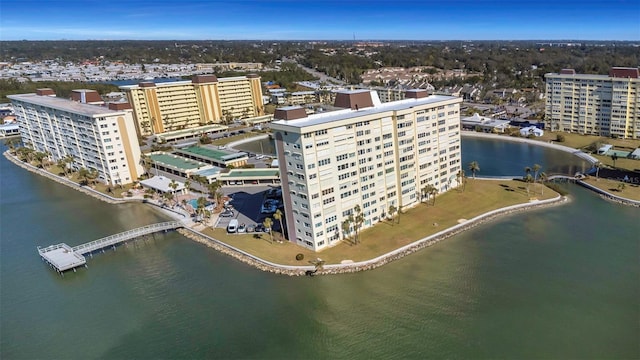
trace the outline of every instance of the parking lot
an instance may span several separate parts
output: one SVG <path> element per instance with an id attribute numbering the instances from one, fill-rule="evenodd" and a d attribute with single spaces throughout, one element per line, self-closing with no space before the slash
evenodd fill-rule
<path id="1" fill-rule="evenodd" d="M 241 187 L 227 186 L 222 189 L 223 193 L 233 198 L 229 203 L 233 209 L 233 217 L 220 217 L 214 226 L 220 228 L 226 228 L 232 219 L 238 219 L 238 224 L 247 226 L 255 226 L 262 223 L 266 217 L 270 217 L 273 221 L 272 229 L 276 231 L 280 231 L 280 223 L 273 218 L 273 213 L 261 213 L 266 195 L 269 190 L 277 188 L 276 186 L 251 186 Z"/>

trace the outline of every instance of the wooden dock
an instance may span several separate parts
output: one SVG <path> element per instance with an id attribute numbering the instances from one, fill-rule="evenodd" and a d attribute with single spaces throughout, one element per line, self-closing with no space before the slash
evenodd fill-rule
<path id="1" fill-rule="evenodd" d="M 85 255 L 107 247 L 114 247 L 118 244 L 146 235 L 151 234 L 156 232 L 172 230 L 183 227 L 183 223 L 179 221 L 166 222 L 153 224 L 112 235 L 96 240 L 76 246 L 72 247 L 64 243 L 49 246 L 44 248 L 38 247 L 38 252 L 42 259 L 58 272 L 62 273 L 67 270 L 71 270 L 81 266 L 86 266 L 86 260 Z"/>

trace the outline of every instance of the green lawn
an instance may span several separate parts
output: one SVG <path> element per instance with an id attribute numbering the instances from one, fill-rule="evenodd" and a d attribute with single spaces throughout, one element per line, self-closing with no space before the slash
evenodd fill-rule
<path id="1" fill-rule="evenodd" d="M 640 186 L 637 184 L 633 184 L 625 183 L 625 188 L 619 191 L 618 187 L 622 182 L 614 180 L 600 178 L 596 179 L 595 177 L 589 177 L 583 180 L 587 183 L 598 188 L 618 196 L 634 200 L 640 201 Z"/>
<path id="2" fill-rule="evenodd" d="M 470 219 L 491 210 L 529 201 L 530 198 L 547 199 L 558 195 L 544 186 L 544 195 L 540 194 L 542 189 L 540 184 L 530 184 L 530 195 L 527 194 L 525 183 L 511 180 L 500 181 L 478 180 L 469 179 L 465 192 L 453 190 L 437 197 L 435 205 L 422 204 L 401 214 L 398 223 L 386 221 L 360 233 L 360 244 L 354 245 L 348 241 L 343 241 L 338 245 L 320 252 L 316 253 L 290 243 L 270 243 L 268 234 L 263 234 L 261 239 L 256 239 L 251 235 L 227 235 L 224 229 L 208 229 L 203 231 L 208 235 L 269 261 L 281 264 L 294 265 L 308 265 L 308 260 L 320 257 L 328 264 L 339 263 L 343 260 L 361 261 L 373 258 L 455 225 L 461 219 Z M 305 254 L 305 260 L 296 262 L 295 257 L 297 253 Z M 276 233 L 274 239 L 279 238 Z"/>

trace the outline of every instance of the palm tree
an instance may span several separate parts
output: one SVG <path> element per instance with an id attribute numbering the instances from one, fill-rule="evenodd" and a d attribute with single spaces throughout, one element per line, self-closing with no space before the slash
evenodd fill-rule
<path id="1" fill-rule="evenodd" d="M 534 182 L 538 182 L 537 181 L 538 174 L 541 168 L 541 165 L 537 164 L 534 164 L 532 168 L 532 169 L 534 173 Z"/>
<path id="2" fill-rule="evenodd" d="M 348 218 L 341 223 L 341 225 L 343 233 L 343 239 L 347 239 L 350 233 L 350 227 L 351 225 Z"/>
<path id="3" fill-rule="evenodd" d="M 63 157 L 56 162 L 56 164 L 62 171 L 64 176 L 66 176 L 67 172 L 67 163 Z"/>
<path id="4" fill-rule="evenodd" d="M 21 138 L 9 138 L 4 141 L 4 144 L 9 148 L 10 152 L 10 153 L 15 155 L 16 151 L 16 149 L 21 140 L 19 139 Z"/>
<path id="5" fill-rule="evenodd" d="M 472 173 L 473 175 L 474 180 L 475 178 L 475 174 L 480 171 L 480 167 L 477 161 L 472 161 L 469 165 L 469 169 Z"/>
<path id="6" fill-rule="evenodd" d="M 152 167 L 152 161 L 150 157 L 146 154 L 141 154 L 140 159 L 140 163 L 143 167 L 145 171 L 147 178 L 151 178 L 151 174 L 150 171 Z"/>
<path id="7" fill-rule="evenodd" d="M 435 202 L 437 193 L 438 193 L 438 189 L 434 186 L 432 185 L 428 185 L 430 186 L 430 190 L 429 193 L 433 200 L 433 201 L 432 205 L 435 206 Z"/>
<path id="8" fill-rule="evenodd" d="M 598 179 L 599 173 L 600 168 L 602 167 L 602 163 L 599 161 L 598 161 L 592 165 L 595 167 L 596 171 L 596 179 Z"/>
<path id="9" fill-rule="evenodd" d="M 273 222 L 271 218 L 267 217 L 268 218 L 265 218 L 263 222 L 263 226 L 268 230 L 270 237 L 270 242 L 273 243 L 273 240 L 271 228 L 273 224 Z"/>
<path id="10" fill-rule="evenodd" d="M 530 173 L 527 173 L 524 177 L 523 179 L 527 185 L 526 184 L 526 188 L 528 196 L 529 196 L 530 192 L 530 188 L 529 185 L 532 181 L 533 183 L 533 178 Z"/>
<path id="11" fill-rule="evenodd" d="M 541 189 L 541 195 L 544 195 L 544 181 L 545 183 L 548 179 L 548 177 L 546 173 L 545 172 L 541 172 L 539 175 L 540 179 Z"/>
<path id="12" fill-rule="evenodd" d="M 282 221 L 282 217 L 283 215 L 279 208 L 277 209 L 275 213 L 273 215 L 274 219 L 278 221 L 280 225 L 281 230 L 281 234 L 284 240 L 284 229 Z"/>
<path id="13" fill-rule="evenodd" d="M 33 156 L 37 163 L 37 166 L 40 168 L 44 168 L 44 161 L 47 157 L 48 156 L 47 153 L 43 152 L 36 151 L 33 155 Z"/>
<path id="14" fill-rule="evenodd" d="M 359 205 L 354 206 L 354 210 L 356 214 L 354 218 L 353 219 L 355 230 L 355 243 L 357 244 L 359 241 L 359 236 L 358 234 L 361 227 L 364 222 L 364 216 Z"/>
<path id="15" fill-rule="evenodd" d="M 70 173 L 73 172 L 73 165 L 75 162 L 75 158 L 73 155 L 69 154 L 64 157 L 64 159 L 67 164 Z"/>
<path id="16" fill-rule="evenodd" d="M 171 204 L 171 202 L 174 198 L 174 194 L 171 192 L 165 192 L 163 195 L 163 196 L 166 200 L 169 205 Z"/>
<path id="17" fill-rule="evenodd" d="M 394 217 L 397 211 L 397 207 L 396 209 L 395 205 L 390 205 L 388 210 L 389 216 L 391 216 L 392 221 L 392 225 L 394 222 Z"/>
<path id="18" fill-rule="evenodd" d="M 464 170 L 460 169 L 456 174 L 456 178 L 459 188 L 462 184 L 462 192 L 464 192 L 465 174 Z"/>
<path id="19" fill-rule="evenodd" d="M 618 155 L 615 153 L 614 152 L 611 156 L 611 158 L 613 161 L 613 166 L 615 169 L 616 165 L 616 160 L 618 159 Z"/>
<path id="20" fill-rule="evenodd" d="M 90 171 L 86 168 L 83 167 L 78 170 L 78 176 L 80 179 L 84 179 L 84 184 L 87 185 L 88 185 L 88 181 L 90 177 Z"/>
<path id="21" fill-rule="evenodd" d="M 620 193 L 621 192 L 626 188 L 626 184 L 622 182 L 617 185 L 617 189 Z"/>
<path id="22" fill-rule="evenodd" d="M 89 174 L 89 178 L 91 181 L 92 185 L 95 185 L 96 181 L 96 179 L 99 177 L 99 173 L 97 169 L 90 169 Z"/>
<path id="23" fill-rule="evenodd" d="M 202 214 L 203 216 L 207 201 L 208 200 L 204 197 L 199 197 L 197 200 L 197 204 L 196 213 L 202 217 Z"/>
<path id="24" fill-rule="evenodd" d="M 184 182 L 184 186 L 188 193 L 190 190 L 190 188 L 191 182 L 188 177 Z"/>

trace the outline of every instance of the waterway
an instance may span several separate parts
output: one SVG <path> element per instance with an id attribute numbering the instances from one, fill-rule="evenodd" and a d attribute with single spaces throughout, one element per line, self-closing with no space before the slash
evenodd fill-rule
<path id="1" fill-rule="evenodd" d="M 571 199 L 566 205 L 516 214 L 487 223 L 376 270 L 349 275 L 293 278 L 264 273 L 188 240 L 173 231 L 98 254 L 88 261 L 89 268 L 59 276 L 45 265 L 37 256 L 36 247 L 62 242 L 74 245 L 127 229 L 165 219 L 162 214 L 141 205 L 109 205 L 32 174 L 0 158 L 0 359 L 118 359 L 247 358 L 308 359 L 435 358 L 595 358 L 640 358 L 640 314 L 639 209 L 606 202 L 585 189 L 567 184 Z M 520 143 L 522 158 L 503 169 L 499 145 L 464 139 L 463 150 L 474 149 L 463 161 L 479 161 L 482 175 L 494 175 L 521 173 L 524 166 L 540 163 L 544 167 L 582 166 L 582 160 L 567 161 L 557 150 L 540 149 L 541 159 Z"/>

